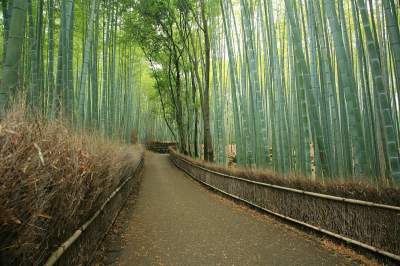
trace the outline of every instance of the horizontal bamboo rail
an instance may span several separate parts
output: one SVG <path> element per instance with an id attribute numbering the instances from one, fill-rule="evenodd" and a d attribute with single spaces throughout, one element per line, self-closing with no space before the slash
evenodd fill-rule
<path id="1" fill-rule="evenodd" d="M 146 149 L 157 153 L 162 153 L 164 154 L 169 152 L 169 148 L 174 147 L 176 147 L 176 143 L 170 142 L 151 142 L 145 144 Z"/>
<path id="2" fill-rule="evenodd" d="M 134 173 L 123 182 L 118 188 L 113 191 L 101 206 L 89 220 L 87 221 L 80 227 L 62 244 L 52 253 L 44 265 L 45 266 L 51 266 L 55 265 L 58 261 L 64 254 L 80 237 L 99 216 L 103 212 L 110 201 L 124 188 L 126 184 L 134 178 L 142 168 L 144 162 L 144 158 L 142 157 L 139 162 L 135 169 Z"/>
<path id="3" fill-rule="evenodd" d="M 400 257 L 398 253 L 400 249 L 400 207 L 334 196 L 274 185 L 250 180 L 225 174 L 194 164 L 178 154 L 171 152 L 171 158 L 174 164 L 183 171 L 197 181 L 221 193 L 250 205 L 256 208 L 281 218 L 303 226 L 384 256 L 400 262 Z M 379 245 L 382 238 L 382 246 L 387 248 L 379 248 L 366 242 L 367 237 L 360 236 L 361 239 L 354 239 L 354 237 L 348 237 L 353 234 L 347 230 L 352 229 L 351 223 L 346 220 L 346 215 L 355 220 L 364 218 L 367 224 L 369 218 L 375 220 L 369 223 L 386 228 L 388 232 L 383 233 L 366 227 L 370 232 L 365 232 L 366 235 L 371 234 L 373 239 L 378 239 L 374 242 Z M 291 206 L 276 206 L 278 202 L 290 203 L 294 205 L 295 211 L 290 211 Z M 324 208 L 321 215 L 315 215 L 315 210 L 319 204 Z M 379 224 L 380 221 L 387 221 L 380 214 L 388 214 L 387 224 Z M 329 215 L 329 212 L 339 212 L 339 210 L 347 214 L 337 215 Z M 299 212 L 304 212 L 297 215 L 299 217 L 290 217 Z M 328 216 L 334 221 L 324 221 Z M 385 238 L 391 238 L 392 241 L 385 242 Z M 325 207 L 330 205 L 334 205 L 332 209 Z M 334 225 L 324 229 L 324 225 Z M 264 202 L 271 199 L 277 202 Z M 307 212 L 314 213 L 307 216 Z M 371 217 L 367 216 L 371 211 Z M 377 236 L 381 233 L 384 236 Z M 312 206 L 315 208 L 306 208 Z M 310 201 L 314 203 L 310 205 Z"/>
<path id="4" fill-rule="evenodd" d="M 180 160 L 184 161 L 192 166 L 211 173 L 216 174 L 223 177 L 240 180 L 249 183 L 272 188 L 288 191 L 301 194 L 332 200 L 344 202 L 372 207 L 395 210 L 400 212 L 400 207 L 396 206 L 381 204 L 365 201 L 346 198 L 324 194 L 318 193 L 297 189 L 275 185 L 254 181 L 247 179 L 234 176 L 222 173 L 200 166 L 193 163 L 183 158 L 177 158 Z"/>

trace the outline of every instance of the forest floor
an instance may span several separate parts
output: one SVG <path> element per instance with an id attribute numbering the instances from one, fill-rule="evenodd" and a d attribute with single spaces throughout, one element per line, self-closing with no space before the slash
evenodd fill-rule
<path id="1" fill-rule="evenodd" d="M 188 177 L 171 163 L 167 155 L 160 155 L 147 152 L 141 187 L 139 194 L 130 198 L 103 244 L 95 261 L 94 265 L 258 265 L 344 265 L 375 264 L 367 259 L 330 242 L 308 234 L 260 213 L 235 203 L 208 190 Z"/>

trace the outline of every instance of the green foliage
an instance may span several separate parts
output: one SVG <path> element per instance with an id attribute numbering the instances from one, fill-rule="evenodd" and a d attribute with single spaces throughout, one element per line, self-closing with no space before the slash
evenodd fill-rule
<path id="1" fill-rule="evenodd" d="M 132 1 L 91 1 L 71 0 L 65 1 L 45 0 L 13 1 L 17 10 L 11 18 L 11 28 L 6 25 L 5 12 L 11 10 L 14 6 L 3 7 L 3 23 L 1 43 L 6 43 L 10 48 L 4 56 L 3 78 L 0 101 L 3 108 L 17 90 L 23 90 L 28 97 L 31 107 L 50 119 L 61 116 L 65 118 L 73 125 L 82 129 L 97 129 L 112 137 L 129 140 L 131 130 L 135 129 L 143 139 L 147 133 L 138 129 L 148 110 L 156 117 L 161 117 L 160 108 L 150 108 L 141 104 L 150 94 L 154 94 L 154 81 L 150 72 L 150 67 L 140 49 L 125 30 L 123 22 L 129 18 L 129 11 L 132 7 Z M 164 123 L 158 121 L 160 129 L 164 128 Z"/>
<path id="2" fill-rule="evenodd" d="M 63 115 L 73 124 L 85 128 L 96 128 L 113 137 L 127 138 L 134 127 L 142 139 L 175 139 L 183 153 L 222 163 L 227 163 L 227 144 L 236 148 L 236 160 L 240 165 L 271 168 L 283 174 L 295 173 L 317 178 L 367 179 L 375 183 L 398 183 L 400 172 L 399 145 L 400 136 L 399 111 L 400 59 L 398 1 L 386 0 L 298 0 L 294 1 L 254 0 L 100 0 L 96 1 L 14 0 L 12 7 L 9 1 L 4 1 L 2 22 L 3 78 L 0 93 L 0 107 L 6 106 L 9 98 L 20 88 L 26 92 L 31 105 L 51 119 Z M 9 12 L 14 7 L 17 13 Z"/>

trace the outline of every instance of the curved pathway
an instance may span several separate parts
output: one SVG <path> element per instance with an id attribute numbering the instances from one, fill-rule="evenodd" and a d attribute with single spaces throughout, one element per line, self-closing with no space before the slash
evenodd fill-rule
<path id="1" fill-rule="evenodd" d="M 123 234 L 125 244 L 118 253 L 113 265 L 269 265 L 348 265 L 355 264 L 350 259 L 325 248 L 319 240 L 279 223 L 267 216 L 238 205 L 209 191 L 177 169 L 169 160 L 167 155 L 159 155 L 152 153 L 146 153 L 143 181 L 133 210 L 129 212 Z"/>

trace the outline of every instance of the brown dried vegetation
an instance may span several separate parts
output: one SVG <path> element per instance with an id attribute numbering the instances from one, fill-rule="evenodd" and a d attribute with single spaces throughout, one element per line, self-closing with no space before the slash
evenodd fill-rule
<path id="1" fill-rule="evenodd" d="M 375 186 L 369 183 L 365 182 L 330 180 L 324 182 L 320 181 L 313 181 L 306 177 L 297 176 L 291 175 L 287 176 L 283 176 L 271 170 L 261 170 L 246 168 L 242 168 L 234 166 L 229 167 L 206 162 L 202 160 L 197 160 L 179 153 L 170 148 L 170 152 L 174 153 L 178 156 L 182 157 L 196 165 L 225 174 L 260 182 L 297 189 L 312 192 L 325 194 L 335 196 L 361 200 L 390 205 L 400 206 L 400 188 L 396 187 L 379 186 Z"/>
<path id="2" fill-rule="evenodd" d="M 53 250 L 63 242 L 84 222 L 93 214 L 115 188 L 127 177 L 133 173 L 142 153 L 141 148 L 109 141 L 99 136 L 75 133 L 60 122 L 43 122 L 39 119 L 28 115 L 23 105 L 16 105 L 0 123 L 0 265 L 35 265 L 42 264 Z"/>

